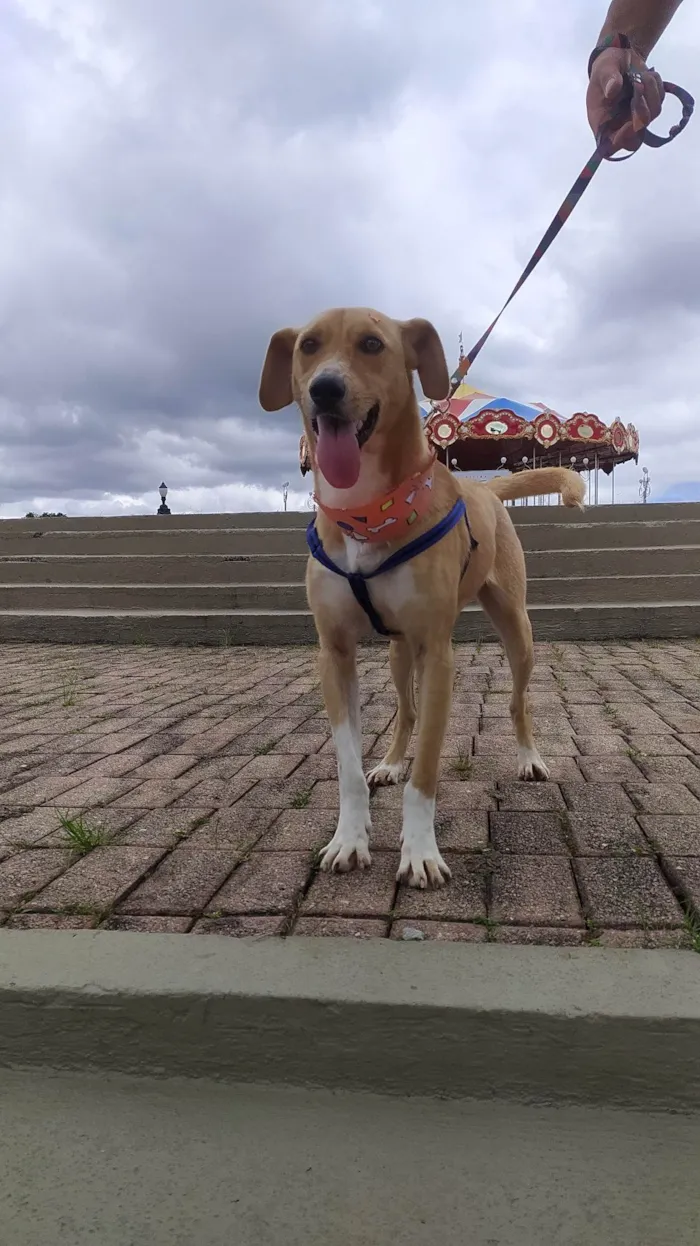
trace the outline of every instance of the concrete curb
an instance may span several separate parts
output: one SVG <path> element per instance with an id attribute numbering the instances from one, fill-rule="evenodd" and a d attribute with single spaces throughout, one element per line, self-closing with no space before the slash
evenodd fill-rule
<path id="1" fill-rule="evenodd" d="M 352 1088 L 387 1093 L 605 1104 L 651 1109 L 700 1109 L 700 957 L 669 951 L 621 951 L 449 945 L 319 939 L 255 940 L 93 932 L 3 932 L 0 936 L 0 1066 L 214 1077 L 230 1081 Z"/>

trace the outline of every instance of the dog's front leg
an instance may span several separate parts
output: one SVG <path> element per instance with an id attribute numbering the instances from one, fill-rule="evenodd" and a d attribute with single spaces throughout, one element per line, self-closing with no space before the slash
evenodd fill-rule
<path id="1" fill-rule="evenodd" d="M 322 689 L 327 712 L 330 720 L 337 757 L 340 800 L 339 822 L 335 834 L 323 851 L 321 869 L 343 872 L 368 866 L 371 862 L 368 834 L 371 828 L 368 785 L 363 772 L 359 692 L 354 644 L 342 648 L 322 642 L 319 661 Z"/>
<path id="2" fill-rule="evenodd" d="M 452 876 L 438 849 L 434 826 L 437 786 L 441 752 L 450 714 L 454 673 L 454 657 L 451 640 L 444 642 L 432 642 L 423 657 L 418 700 L 418 734 L 415 757 L 410 780 L 404 789 L 401 855 L 398 878 L 414 887 L 441 886 Z"/>

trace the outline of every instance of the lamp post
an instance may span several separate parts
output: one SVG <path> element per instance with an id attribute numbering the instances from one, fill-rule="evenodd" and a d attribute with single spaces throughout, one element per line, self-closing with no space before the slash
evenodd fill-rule
<path id="1" fill-rule="evenodd" d="M 639 482 L 639 495 L 643 503 L 646 504 L 651 492 L 651 483 L 649 471 L 648 467 L 642 467 L 642 476 Z"/>
<path id="2" fill-rule="evenodd" d="M 166 504 L 166 500 L 168 492 L 167 485 L 162 481 L 158 491 L 161 499 L 161 504 L 157 512 L 158 515 L 171 515 L 171 510 Z"/>

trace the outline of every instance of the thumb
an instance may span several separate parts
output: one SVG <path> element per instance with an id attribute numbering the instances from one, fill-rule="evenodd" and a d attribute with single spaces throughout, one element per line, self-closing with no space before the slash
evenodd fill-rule
<path id="1" fill-rule="evenodd" d="M 603 85 L 603 94 L 606 101 L 614 102 L 621 93 L 623 85 L 623 81 L 621 73 L 615 70 Z"/>

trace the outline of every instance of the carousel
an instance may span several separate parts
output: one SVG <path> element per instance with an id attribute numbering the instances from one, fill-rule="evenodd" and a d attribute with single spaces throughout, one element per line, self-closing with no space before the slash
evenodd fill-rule
<path id="1" fill-rule="evenodd" d="M 634 425 L 624 425 L 618 418 L 607 426 L 595 414 L 580 411 L 565 419 L 543 403 L 528 404 L 487 394 L 463 382 L 449 401 L 422 407 L 427 437 L 437 450 L 444 452 L 446 462 L 457 470 L 483 472 L 501 469 L 517 471 L 523 468 L 566 465 L 582 470 L 598 468 L 609 476 L 616 466 L 639 457 L 639 437 Z"/>

